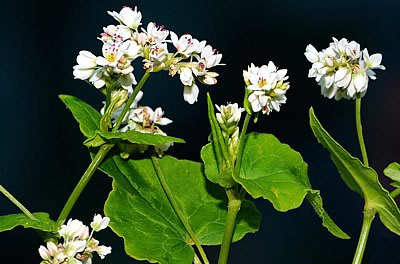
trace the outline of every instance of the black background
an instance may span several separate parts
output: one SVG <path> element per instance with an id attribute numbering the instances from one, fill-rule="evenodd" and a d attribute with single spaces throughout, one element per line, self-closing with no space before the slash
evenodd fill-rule
<path id="1" fill-rule="evenodd" d="M 259 123 L 250 126 L 251 131 L 272 133 L 301 153 L 309 165 L 309 175 L 314 188 L 321 190 L 325 207 L 332 217 L 353 239 L 345 241 L 335 238 L 322 227 L 318 218 L 308 204 L 287 213 L 275 212 L 268 201 L 256 200 L 263 217 L 259 232 L 248 236 L 231 247 L 230 263 L 351 263 L 361 224 L 363 201 L 345 186 L 329 158 L 329 154 L 316 142 L 308 125 L 308 108 L 313 105 L 317 115 L 328 131 L 354 155 L 360 156 L 354 125 L 354 101 L 337 101 L 323 98 L 315 81 L 306 77 L 310 64 L 303 55 L 306 45 L 312 43 L 318 50 L 327 47 L 333 36 L 355 40 L 372 53 L 381 52 L 387 71 L 377 71 L 378 80 L 370 82 L 362 108 L 364 132 L 371 165 L 377 170 L 385 187 L 391 188 L 381 172 L 390 161 L 400 160 L 398 134 L 400 130 L 399 118 L 400 80 L 399 29 L 400 1 L 211 1 L 101 1 L 97 0 L 77 1 L 14 1 L 2 2 L 0 11 L 1 55 L 0 73 L 1 150 L 0 182 L 32 211 L 46 211 L 56 218 L 71 191 L 89 163 L 89 157 L 77 125 L 69 112 L 57 98 L 57 94 L 73 94 L 100 109 L 102 97 L 96 90 L 81 81 L 73 79 L 72 70 L 78 51 L 85 49 L 101 55 L 101 42 L 95 39 L 102 31 L 102 27 L 116 22 L 105 12 L 109 10 L 119 11 L 123 5 L 138 6 L 143 15 L 144 25 L 153 20 L 178 34 L 189 33 L 200 40 L 205 39 L 223 54 L 223 61 L 228 66 L 217 69 L 220 74 L 217 86 L 200 86 L 199 102 L 192 106 L 183 101 L 182 86 L 178 78 L 171 79 L 164 72 L 151 77 L 146 85 L 143 103 L 155 107 L 160 105 L 174 122 L 165 129 L 168 134 L 184 138 L 189 143 L 172 148 L 171 155 L 200 161 L 199 150 L 206 143 L 209 130 L 206 112 L 205 92 L 210 91 L 215 103 L 241 102 L 243 94 L 242 71 L 252 62 L 259 66 L 273 60 L 277 66 L 288 69 L 291 85 L 287 94 L 288 100 L 280 112 L 261 117 Z M 0 263 L 38 263 L 40 259 L 37 250 L 41 242 L 34 231 L 18 229 L 0 234 Z M 373 226 L 363 263 L 377 264 L 382 263 L 391 264 L 400 263 L 400 238 L 389 231 L 376 219 Z M 70 215 L 89 223 L 94 213 L 101 213 L 103 204 L 111 187 L 111 179 L 98 171 Z M 137 263 L 124 255 L 122 241 L 109 230 L 99 234 L 100 242 L 113 246 L 113 253 L 100 263 Z M 19 212 L 5 197 L 0 197 L 0 215 Z M 218 247 L 208 249 L 212 263 L 216 262 Z M 134 70 L 138 79 L 142 72 L 139 62 Z"/>

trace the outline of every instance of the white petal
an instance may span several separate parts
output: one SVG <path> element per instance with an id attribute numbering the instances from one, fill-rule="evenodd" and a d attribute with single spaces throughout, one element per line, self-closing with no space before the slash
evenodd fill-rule
<path id="1" fill-rule="evenodd" d="M 354 85 L 357 91 L 358 92 L 362 91 L 365 87 L 367 85 L 368 79 L 365 73 L 357 73 L 354 78 Z"/>
<path id="2" fill-rule="evenodd" d="M 184 89 L 183 94 L 185 102 L 186 100 L 189 104 L 193 104 L 195 102 L 197 102 L 198 94 L 199 94 L 199 90 L 196 84 L 195 83 L 191 86 L 185 86 Z"/>

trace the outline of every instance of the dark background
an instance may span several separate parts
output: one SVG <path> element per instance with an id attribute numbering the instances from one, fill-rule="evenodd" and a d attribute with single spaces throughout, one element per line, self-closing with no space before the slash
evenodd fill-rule
<path id="1" fill-rule="evenodd" d="M 259 123 L 250 126 L 250 130 L 271 133 L 300 152 L 309 165 L 309 174 L 313 187 L 322 191 L 325 207 L 337 224 L 351 236 L 352 240 L 341 240 L 332 236 L 320 225 L 320 221 L 308 204 L 287 213 L 277 213 L 267 201 L 257 199 L 256 203 L 263 217 L 259 232 L 248 236 L 232 246 L 230 263 L 325 263 L 351 263 L 361 224 L 363 201 L 342 182 L 327 153 L 315 140 L 308 125 L 308 108 L 314 106 L 316 113 L 328 131 L 354 155 L 360 156 L 354 125 L 354 101 L 337 101 L 323 98 L 315 81 L 306 77 L 310 64 L 303 55 L 306 45 L 312 43 L 318 50 L 327 47 L 333 36 L 355 40 L 372 53 L 381 52 L 387 71 L 377 71 L 378 80 L 370 81 L 368 92 L 363 101 L 363 117 L 364 133 L 371 165 L 379 172 L 383 185 L 390 188 L 381 172 L 390 161 L 400 160 L 399 149 L 400 56 L 398 52 L 400 1 L 214 1 L 101 1 L 97 0 L 77 1 L 14 1 L 2 2 L 0 12 L 1 42 L 0 90 L 1 136 L 1 151 L 0 182 L 32 211 L 47 211 L 55 219 L 73 188 L 89 163 L 89 157 L 77 125 L 69 112 L 57 98 L 57 94 L 71 94 L 81 98 L 99 108 L 103 97 L 93 88 L 81 81 L 73 79 L 72 70 L 78 51 L 85 49 L 101 55 L 101 42 L 95 39 L 102 31 L 102 27 L 116 22 L 106 14 L 107 10 L 119 11 L 122 5 L 138 6 L 143 15 L 144 25 L 153 20 L 179 34 L 190 33 L 200 40 L 205 39 L 223 54 L 223 61 L 228 66 L 217 69 L 220 74 L 216 87 L 202 86 L 198 103 L 190 105 L 183 101 L 182 85 L 177 77 L 172 79 L 164 72 L 150 78 L 144 89 L 144 104 L 164 107 L 167 116 L 175 121 L 165 130 L 168 134 L 185 138 L 188 144 L 174 147 L 170 154 L 199 161 L 199 149 L 206 143 L 209 130 L 206 112 L 205 91 L 210 91 L 215 103 L 241 102 L 243 94 L 242 71 L 252 62 L 259 66 L 273 60 L 278 66 L 289 70 L 291 86 L 287 94 L 288 100 L 280 112 L 261 117 Z M 40 259 L 37 250 L 41 242 L 34 231 L 18 228 L 13 231 L 0 234 L 0 263 L 38 263 Z M 382 263 L 391 264 L 400 263 L 400 238 L 389 231 L 376 219 L 372 228 L 363 263 L 377 264 Z M 102 213 L 102 206 L 111 188 L 111 179 L 98 171 L 70 215 L 89 223 L 94 213 Z M 113 253 L 103 261 L 95 258 L 95 263 L 137 263 L 124 255 L 122 241 L 109 230 L 99 234 L 100 242 L 113 246 Z M 0 197 L 0 214 L 19 213 L 18 209 L 3 197 Z M 208 249 L 212 263 L 216 262 L 218 247 Z M 138 79 L 142 71 L 139 63 L 135 71 Z"/>

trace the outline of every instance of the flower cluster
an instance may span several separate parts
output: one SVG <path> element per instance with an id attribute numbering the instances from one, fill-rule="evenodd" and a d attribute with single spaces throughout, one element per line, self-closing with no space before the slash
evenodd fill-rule
<path id="1" fill-rule="evenodd" d="M 360 44 L 354 41 L 349 42 L 344 37 L 340 41 L 333 37 L 333 41 L 328 48 L 318 52 L 312 45 L 308 45 L 304 54 L 308 60 L 312 63 L 312 67 L 309 71 L 308 77 L 315 78 L 321 87 L 321 94 L 330 99 L 333 98 L 339 100 L 343 98 L 348 99 L 354 99 L 357 95 L 364 96 L 367 90 L 369 79 L 376 80 L 374 69 L 379 69 L 384 70 L 385 68 L 381 63 L 382 59 L 382 55 L 378 53 L 370 56 L 366 48 L 361 51 Z"/>
<path id="2" fill-rule="evenodd" d="M 286 102 L 286 92 L 290 87 L 288 80 L 289 76 L 286 76 L 288 70 L 284 69 L 279 70 L 271 60 L 268 64 L 258 67 L 253 64 L 249 66 L 247 71 L 243 71 L 243 75 L 249 95 L 248 100 L 251 104 L 253 112 L 257 112 L 262 111 L 263 114 L 269 114 L 273 110 L 280 111 L 280 105 Z"/>
<path id="3" fill-rule="evenodd" d="M 139 105 L 139 102 L 143 96 L 143 92 L 141 90 L 136 97 L 130 108 L 128 112 L 121 123 L 125 126 L 118 130 L 122 132 L 131 131 L 137 131 L 143 133 L 149 133 L 159 135 L 167 136 L 167 134 L 160 129 L 159 126 L 167 125 L 174 122 L 168 118 L 164 117 L 163 118 L 164 112 L 160 106 L 154 110 L 148 106 L 143 106 Z M 169 147 L 173 145 L 173 142 L 155 146 L 156 150 L 159 154 L 168 150 Z M 112 116 L 112 121 L 115 122 L 121 114 L 122 111 L 126 104 L 122 104 L 118 109 L 116 109 Z M 104 115 L 105 108 L 104 106 L 100 112 Z M 143 151 L 147 149 L 147 147 L 141 150 Z"/>
<path id="4" fill-rule="evenodd" d="M 217 120 L 222 130 L 224 138 L 226 138 L 228 145 L 229 153 L 233 160 L 231 161 L 235 161 L 239 145 L 239 129 L 238 124 L 241 117 L 241 113 L 246 109 L 238 107 L 237 103 L 233 104 L 229 103 L 226 105 L 222 105 L 220 106 L 216 105 L 217 110 L 220 111 L 216 115 Z"/>
<path id="5" fill-rule="evenodd" d="M 196 79 L 204 84 L 213 85 L 217 83 L 216 77 L 218 76 L 218 73 L 209 71 L 209 69 L 219 65 L 225 65 L 220 63 L 223 56 L 217 50 L 213 49 L 210 45 L 206 45 L 206 41 L 199 41 L 188 34 L 184 34 L 178 40 L 178 36 L 173 32 L 171 32 L 171 40 L 179 55 L 179 62 L 170 66 L 170 75 L 174 76 L 177 72 L 180 76 L 180 80 L 184 86 L 184 100 L 191 104 L 197 101 L 199 90 L 195 82 Z M 183 61 L 184 59 L 188 59 L 188 61 Z"/>
<path id="6" fill-rule="evenodd" d="M 91 264 L 93 255 L 96 252 L 102 260 L 107 255 L 111 253 L 111 247 L 99 245 L 99 241 L 93 238 L 93 233 L 104 229 L 107 227 L 110 220 L 108 217 L 101 217 L 101 215 L 95 215 L 90 225 L 93 229 L 90 233 L 89 227 L 84 225 L 81 221 L 70 219 L 66 225 L 62 225 L 61 229 L 58 232 L 64 242 L 57 245 L 51 241 L 47 242 L 47 246 L 40 246 L 39 253 L 43 260 L 40 264 L 59 264 L 63 263 L 76 264 Z"/>
<path id="7" fill-rule="evenodd" d="M 143 68 L 152 72 L 156 72 L 167 69 L 172 77 L 178 73 L 184 86 L 184 100 L 192 104 L 197 101 L 199 90 L 195 82 L 196 79 L 204 84 L 211 85 L 216 84 L 218 73 L 209 71 L 210 68 L 221 64 L 222 55 L 204 41 L 199 41 L 187 33 L 179 38 L 174 32 L 170 32 L 161 25 L 151 22 L 144 28 L 139 29 L 142 18 L 141 12 L 124 6 L 120 12 L 107 12 L 121 24 L 103 27 L 103 32 L 98 39 L 103 41 L 102 56 L 96 56 L 88 51 L 81 51 L 77 58 L 77 64 L 74 68 L 73 74 L 76 79 L 86 80 L 100 90 L 108 83 L 115 83 L 114 89 L 125 89 L 132 92 L 132 85 L 136 85 L 136 79 L 133 73 L 134 69 L 131 63 L 137 58 L 141 57 L 143 62 Z M 176 50 L 175 52 L 168 52 L 168 43 L 172 43 Z"/>

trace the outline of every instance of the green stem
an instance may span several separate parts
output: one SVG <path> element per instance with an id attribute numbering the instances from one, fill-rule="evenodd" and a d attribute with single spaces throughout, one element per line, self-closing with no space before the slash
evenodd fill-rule
<path id="1" fill-rule="evenodd" d="M 371 225 L 376 213 L 375 210 L 365 210 L 364 213 L 363 222 L 361 231 L 356 251 L 353 260 L 352 264 L 361 264 L 366 246 Z"/>
<path id="2" fill-rule="evenodd" d="M 249 114 L 246 112 L 247 113 L 245 118 L 241 134 L 240 135 L 238 152 L 237 154 L 237 158 L 235 168 L 235 174 L 237 177 L 240 173 L 241 166 L 242 154 L 244 147 L 244 143 L 247 131 L 248 125 L 251 119 L 252 114 Z"/>
<path id="3" fill-rule="evenodd" d="M 228 202 L 228 209 L 226 221 L 224 234 L 223 238 L 219 255 L 218 264 L 226 264 L 228 259 L 230 247 L 233 235 L 234 230 L 236 225 L 236 219 L 238 212 L 239 212 L 242 201 L 241 200 L 233 199 Z"/>
<path id="4" fill-rule="evenodd" d="M 106 97 L 105 112 L 106 112 L 111 103 L 111 97 L 112 97 L 111 95 L 113 87 L 113 85 L 110 80 L 107 80 L 106 83 Z"/>
<path id="5" fill-rule="evenodd" d="M 76 202 L 78 198 L 84 189 L 94 173 L 103 160 L 107 154 L 112 148 L 115 144 L 105 144 L 100 147 L 98 152 L 94 158 L 78 183 L 68 199 L 57 220 L 59 224 L 63 223 L 65 221 Z"/>
<path id="6" fill-rule="evenodd" d="M 174 211 L 183 225 L 189 235 L 196 246 L 204 263 L 205 264 L 209 264 L 209 262 L 205 252 L 201 245 L 197 239 L 187 220 L 185 216 L 181 211 L 176 201 L 173 196 L 173 194 L 169 187 L 163 174 L 159 163 L 158 158 L 153 155 L 154 156 L 151 156 L 152 163 L 159 181 L 172 207 Z"/>
<path id="7" fill-rule="evenodd" d="M 1 185 L 0 186 L 0 192 L 2 193 L 15 205 L 30 219 L 33 220 L 37 220 L 33 214 L 25 207 L 10 193 Z"/>
<path id="8" fill-rule="evenodd" d="M 399 194 L 400 196 L 400 188 L 396 188 L 398 189 L 393 190 L 390 194 L 392 198 L 396 198 Z"/>
<path id="9" fill-rule="evenodd" d="M 144 74 L 139 82 L 133 91 L 133 92 L 130 97 L 126 103 L 124 108 L 121 113 L 113 129 L 111 130 L 114 132 L 116 132 L 119 128 L 126 115 L 135 99 L 137 95 L 142 88 L 149 77 L 150 76 L 150 72 L 148 69 Z"/>
<path id="10" fill-rule="evenodd" d="M 356 110 L 355 108 L 356 122 L 357 134 L 360 147 L 362 155 L 364 165 L 367 166 L 369 166 L 369 164 L 366 149 L 363 136 L 361 121 L 361 113 L 360 115 L 361 109 L 361 99 L 360 95 L 357 95 L 356 100 Z"/>
<path id="11" fill-rule="evenodd" d="M 194 254 L 194 259 L 193 264 L 202 264 L 202 263 L 198 256 L 196 255 L 198 254 Z"/>
<path id="12" fill-rule="evenodd" d="M 236 218 L 238 213 L 240 209 L 241 204 L 247 192 L 242 188 L 240 191 L 239 196 L 240 197 L 236 198 L 236 191 L 232 188 L 226 190 L 229 202 L 228 203 L 228 210 L 223 239 L 222 242 L 220 251 L 219 256 L 218 264 L 226 264 L 228 259 L 230 247 L 232 240 L 233 234 L 236 224 Z M 247 131 L 248 125 L 251 119 L 252 115 L 247 113 L 244 122 L 241 134 L 240 133 L 239 145 L 234 173 L 237 177 L 239 175 L 241 166 L 242 155 L 244 147 L 244 143 Z"/>

